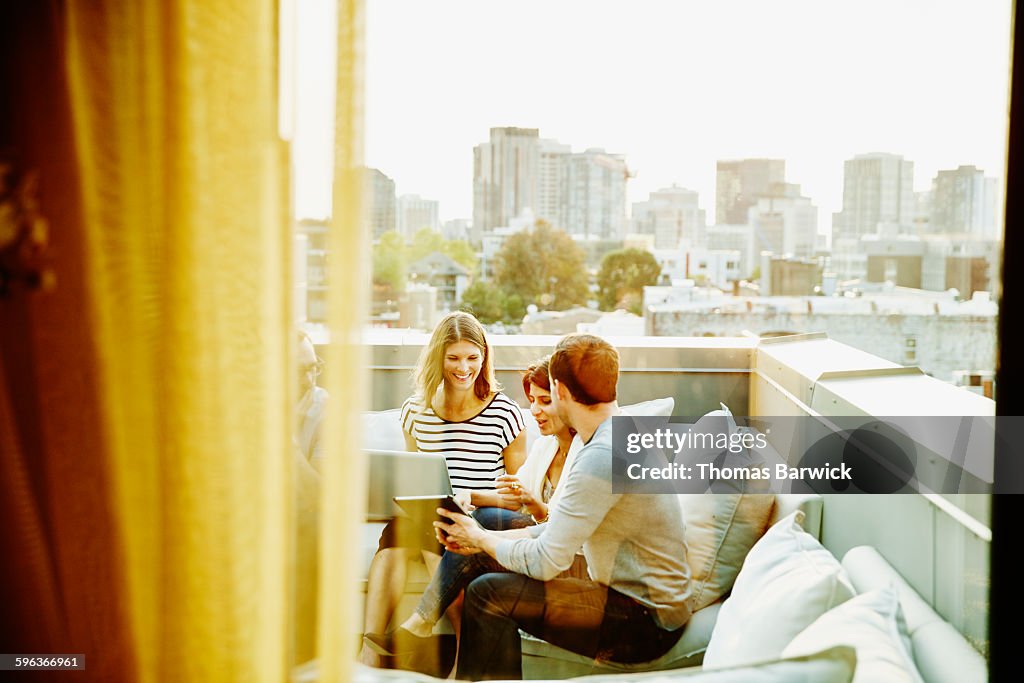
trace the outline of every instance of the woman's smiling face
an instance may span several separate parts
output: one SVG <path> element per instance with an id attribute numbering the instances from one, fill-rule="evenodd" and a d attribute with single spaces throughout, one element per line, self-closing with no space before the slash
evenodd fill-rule
<path id="1" fill-rule="evenodd" d="M 530 410 L 537 423 L 541 435 L 550 435 L 560 433 L 565 427 L 564 423 L 559 417 L 551 400 L 551 392 L 531 382 L 527 397 L 530 404 Z"/>
<path id="2" fill-rule="evenodd" d="M 472 389 L 481 371 L 483 364 L 483 351 L 477 346 L 471 342 L 463 340 L 449 345 L 445 351 L 443 370 L 444 381 L 447 386 L 457 390 L 468 390 Z"/>

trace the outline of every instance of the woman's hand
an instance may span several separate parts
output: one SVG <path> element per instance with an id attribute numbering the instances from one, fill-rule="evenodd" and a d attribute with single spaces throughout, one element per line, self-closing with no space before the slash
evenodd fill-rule
<path id="1" fill-rule="evenodd" d="M 434 521 L 435 534 L 439 542 L 449 551 L 464 555 L 469 555 L 481 552 L 481 544 L 487 533 L 473 519 L 465 515 L 451 512 L 443 508 L 438 508 L 437 513 L 441 516 L 447 518 L 451 522 L 439 521 Z"/>
<path id="2" fill-rule="evenodd" d="M 472 512 L 477 508 L 472 503 L 472 492 L 468 490 L 463 490 L 453 496 L 454 500 L 467 512 Z"/>
<path id="3" fill-rule="evenodd" d="M 535 500 L 531 493 L 526 489 L 515 475 L 505 474 L 497 478 L 495 482 L 497 493 L 502 500 L 514 505 L 514 510 L 524 505 L 528 505 Z"/>
<path id="4" fill-rule="evenodd" d="M 525 487 L 516 476 L 507 474 L 496 478 L 496 488 L 501 499 L 508 502 L 512 510 L 525 506 L 528 512 L 536 518 L 543 517 L 546 512 L 545 506 Z"/>

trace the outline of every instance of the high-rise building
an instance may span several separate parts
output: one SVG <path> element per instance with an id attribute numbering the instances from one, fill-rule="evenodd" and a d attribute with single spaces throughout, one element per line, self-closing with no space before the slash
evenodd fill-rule
<path id="1" fill-rule="evenodd" d="M 913 231 L 915 215 L 915 199 L 913 185 L 913 162 L 905 160 L 899 155 L 879 153 L 857 155 L 854 159 L 844 161 L 843 210 L 833 216 L 833 248 L 842 237 L 857 240 L 864 235 L 877 234 L 881 224 L 897 226 L 898 232 L 909 233 Z"/>
<path id="2" fill-rule="evenodd" d="M 939 171 L 932 184 L 932 205 L 928 231 L 933 234 L 962 234 L 988 238 L 998 237 L 997 220 L 997 182 L 995 178 L 986 178 L 983 171 L 971 165 L 962 166 L 954 170 Z"/>
<path id="3" fill-rule="evenodd" d="M 567 210 L 569 202 L 569 174 L 570 160 L 572 156 L 571 147 L 549 139 L 541 139 L 539 146 L 539 157 L 537 198 L 537 206 L 535 210 L 535 217 L 559 228 L 565 229 L 568 222 Z"/>
<path id="4" fill-rule="evenodd" d="M 397 201 L 397 228 L 399 233 L 408 238 L 412 237 L 417 231 L 423 228 L 427 228 L 439 231 L 438 202 L 433 200 L 424 199 L 417 195 L 401 195 Z"/>
<path id="5" fill-rule="evenodd" d="M 629 176 L 624 157 L 596 148 L 573 154 L 571 148 L 554 140 L 540 140 L 537 129 L 509 128 L 491 128 L 489 141 L 474 147 L 474 211 L 471 235 L 473 241 L 480 245 L 485 235 L 500 227 L 510 227 L 519 218 L 528 217 L 545 221 L 572 234 L 595 239 L 621 239 L 625 232 L 626 181 Z"/>
<path id="6" fill-rule="evenodd" d="M 914 228 L 911 234 L 918 235 L 923 235 L 932 232 L 930 227 L 933 199 L 933 193 L 929 190 L 914 192 L 914 211 L 913 222 Z"/>
<path id="7" fill-rule="evenodd" d="M 744 224 L 748 219 L 748 209 L 775 183 L 785 182 L 785 161 L 773 159 L 743 159 L 717 161 L 716 186 L 716 224 Z"/>
<path id="8" fill-rule="evenodd" d="M 626 183 L 629 173 L 623 155 L 610 154 L 599 148 L 591 148 L 582 153 L 574 153 L 569 161 L 568 196 L 566 232 L 588 238 L 611 240 L 623 239 L 625 233 L 626 213 Z"/>
<path id="9" fill-rule="evenodd" d="M 374 239 L 378 238 L 384 233 L 396 229 L 396 201 L 394 181 L 379 170 L 367 167 L 364 171 L 364 195 L 366 199 L 365 215 L 370 227 Z"/>
<path id="10" fill-rule="evenodd" d="M 474 185 L 473 240 L 479 243 L 484 232 L 509 224 L 510 220 L 520 214 L 524 208 L 534 209 L 537 205 L 537 186 L 539 155 L 539 138 L 537 129 L 506 127 L 490 129 L 490 141 L 474 147 Z"/>
<path id="11" fill-rule="evenodd" d="M 705 211 L 698 207 L 698 192 L 673 185 L 651 193 L 647 201 L 632 203 L 632 230 L 636 233 L 654 236 L 654 248 L 659 249 L 676 249 L 684 240 L 692 247 L 705 247 L 705 230 L 706 222 Z"/>
<path id="12" fill-rule="evenodd" d="M 303 219 L 298 222 L 296 234 L 305 250 L 301 257 L 304 262 L 301 272 L 305 275 L 305 319 L 311 322 L 326 322 L 326 303 L 328 288 L 327 276 L 329 255 L 327 239 L 330 226 L 328 220 Z"/>
<path id="13" fill-rule="evenodd" d="M 769 251 L 775 254 L 800 258 L 811 258 L 816 251 L 818 210 L 809 198 L 802 196 L 799 184 L 777 183 L 769 187 L 766 191 L 748 211 L 748 223 L 752 226 L 756 243 L 759 251 Z"/>
<path id="14" fill-rule="evenodd" d="M 452 219 L 444 223 L 442 227 L 442 235 L 449 240 L 468 240 L 470 236 L 470 231 L 471 223 L 469 219 Z"/>
<path id="15" fill-rule="evenodd" d="M 739 268 L 739 277 L 744 278 L 751 277 L 755 271 L 760 266 L 759 251 L 756 246 L 756 242 L 753 227 L 747 224 L 722 224 L 709 227 L 706 232 L 706 240 L 708 248 L 712 250 L 734 250 L 740 253 Z"/>

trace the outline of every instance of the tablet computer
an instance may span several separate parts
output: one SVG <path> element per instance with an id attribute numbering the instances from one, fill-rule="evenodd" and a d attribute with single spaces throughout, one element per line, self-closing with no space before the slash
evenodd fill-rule
<path id="1" fill-rule="evenodd" d="M 392 499 L 397 496 L 441 496 L 452 493 L 445 457 L 441 454 L 379 450 L 368 450 L 367 454 L 369 461 L 369 472 L 367 506 L 367 521 L 388 521 L 403 512 Z"/>
<path id="2" fill-rule="evenodd" d="M 443 508 L 452 512 L 467 515 L 471 515 L 458 504 L 452 495 L 426 495 L 424 496 L 395 496 L 393 499 L 408 516 L 419 519 L 423 519 L 439 517 L 436 512 L 436 508 Z"/>

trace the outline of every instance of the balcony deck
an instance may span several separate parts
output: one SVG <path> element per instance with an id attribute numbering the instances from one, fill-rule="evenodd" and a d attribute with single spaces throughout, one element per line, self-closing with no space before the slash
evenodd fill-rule
<path id="1" fill-rule="evenodd" d="M 620 350 L 619 402 L 627 404 L 664 396 L 674 396 L 677 415 L 701 415 L 725 404 L 737 415 L 768 416 L 995 416 L 995 401 L 925 375 L 917 368 L 900 366 L 818 334 L 759 340 L 755 338 L 626 337 L 608 339 Z M 988 654 L 990 518 L 991 498 L 985 494 L 898 494 L 890 495 L 825 495 L 822 541 L 838 557 L 857 545 L 873 545 L 928 602 L 984 655 Z M 428 335 L 414 332 L 394 334 L 370 335 L 374 411 L 398 407 L 410 391 L 410 376 Z M 497 376 L 508 394 L 525 406 L 519 374 L 530 362 L 549 352 L 559 337 L 534 335 L 491 336 Z"/>

